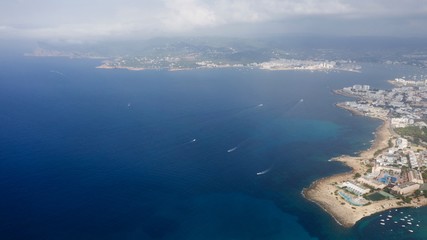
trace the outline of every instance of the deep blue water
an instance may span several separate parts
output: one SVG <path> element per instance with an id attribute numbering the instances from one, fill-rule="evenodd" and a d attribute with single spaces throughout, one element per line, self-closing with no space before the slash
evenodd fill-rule
<path id="1" fill-rule="evenodd" d="M 346 167 L 327 160 L 341 154 L 352 154 L 368 147 L 379 121 L 356 116 L 335 107 L 335 103 L 346 98 L 332 94 L 331 90 L 359 83 L 367 83 L 379 88 L 391 88 L 385 81 L 413 69 L 372 65 L 366 65 L 362 74 L 352 73 L 273 72 L 253 70 L 199 70 L 183 72 L 107 70 L 95 69 L 97 61 L 50 58 L 8 58 L 1 61 L 0 83 L 0 239 L 374 239 L 385 235 L 377 230 L 379 214 L 368 218 L 351 229 L 344 229 L 320 208 L 302 198 L 300 191 L 314 180 L 335 173 L 346 171 Z M 414 210 L 420 220 L 427 211 L 421 208 L 405 210 L 405 214 Z M 410 235 L 408 239 L 421 239 L 424 233 L 420 230 Z M 404 232 L 390 234 L 389 238 L 403 239 Z M 255 174 L 265 170 L 269 170 L 263 175 Z"/>

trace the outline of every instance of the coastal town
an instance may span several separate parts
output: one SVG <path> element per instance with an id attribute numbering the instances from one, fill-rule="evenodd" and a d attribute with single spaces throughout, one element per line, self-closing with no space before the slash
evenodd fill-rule
<path id="1" fill-rule="evenodd" d="M 356 85 L 333 91 L 337 94 L 355 98 L 357 100 L 338 103 L 337 106 L 348 110 L 355 114 L 383 120 L 383 125 L 376 130 L 376 138 L 370 149 L 362 152 L 357 156 L 341 156 L 331 160 L 342 162 L 352 168 L 351 172 L 336 175 L 315 181 L 309 188 L 303 190 L 303 195 L 320 206 L 335 218 L 338 223 L 346 227 L 350 227 L 364 217 L 387 210 L 403 207 L 418 207 L 427 205 L 427 154 L 427 125 L 425 121 L 427 114 L 427 80 L 407 80 L 403 77 L 388 81 L 393 85 L 392 89 L 386 90 L 374 89 L 368 85 Z M 412 225 L 409 220 L 407 226 Z M 383 226 L 387 222 L 381 222 Z"/>
<path id="2" fill-rule="evenodd" d="M 194 53 L 181 56 L 170 57 L 172 56 L 149 58 L 151 57 L 142 57 L 126 58 L 120 57 L 113 60 L 104 60 L 102 65 L 101 65 L 96 68 L 107 69 L 116 69 L 141 70 L 165 70 L 172 71 L 198 69 L 236 68 L 242 68 L 268 70 L 278 70 L 283 71 L 287 70 L 310 71 L 320 71 L 324 72 L 335 71 L 342 71 L 359 72 L 361 68 L 360 66 L 350 61 L 344 60 L 333 61 L 308 59 L 304 60 L 296 59 L 286 59 L 280 58 L 262 62 L 235 62 L 224 59 L 211 59 L 197 53 Z"/>

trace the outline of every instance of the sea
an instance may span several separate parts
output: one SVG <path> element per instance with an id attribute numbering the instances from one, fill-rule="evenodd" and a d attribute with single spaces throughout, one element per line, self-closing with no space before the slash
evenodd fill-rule
<path id="1" fill-rule="evenodd" d="M 350 72 L 264 71 L 255 69 L 209 69 L 178 71 L 131 71 L 120 69 L 97 69 L 100 60 L 25 57 L 17 56 L 0 59 L 0 239 L 184 239 L 188 240 L 235 239 L 427 239 L 427 208 L 399 209 L 376 214 L 362 220 L 352 228 L 344 228 L 317 205 L 303 198 L 301 191 L 317 179 L 350 170 L 345 165 L 327 160 L 343 154 L 354 155 L 370 146 L 375 129 L 382 123 L 378 120 L 355 115 L 334 105 L 338 102 L 350 99 L 334 94 L 332 90 L 357 84 L 368 84 L 375 88 L 391 89 L 386 80 L 422 72 L 420 68 L 397 65 L 362 64 L 362 73 Z M 400 223 L 412 218 L 412 224 Z"/>

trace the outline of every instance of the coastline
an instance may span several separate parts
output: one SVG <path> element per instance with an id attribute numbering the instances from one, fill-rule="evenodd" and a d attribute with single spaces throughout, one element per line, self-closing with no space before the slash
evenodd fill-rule
<path id="1" fill-rule="evenodd" d="M 95 68 L 100 69 L 123 69 L 133 71 L 139 71 L 148 70 L 144 68 L 129 67 L 115 66 L 111 66 L 104 64 L 98 66 Z"/>
<path id="2" fill-rule="evenodd" d="M 302 190 L 302 195 L 308 200 L 315 203 L 323 209 L 333 217 L 337 223 L 345 227 L 352 227 L 361 219 L 376 213 L 395 208 L 410 207 L 417 207 L 427 205 L 427 199 L 423 197 L 416 198 L 410 203 L 402 204 L 400 199 L 395 199 L 383 200 L 363 206 L 354 206 L 349 204 L 336 193 L 337 189 L 335 183 L 342 182 L 353 178 L 354 174 L 358 173 L 362 175 L 366 172 L 368 167 L 362 161 L 373 158 L 376 151 L 384 149 L 388 147 L 388 140 L 396 136 L 391 127 L 389 119 L 380 119 L 384 122 L 376 129 L 374 141 L 370 148 L 361 152 L 356 156 L 343 155 L 332 159 L 331 160 L 340 162 L 350 167 L 351 171 L 334 175 L 317 180 L 308 187 Z M 342 104 L 337 104 L 337 106 L 350 111 L 355 114 L 360 115 L 361 113 L 347 108 Z"/>
<path id="3" fill-rule="evenodd" d="M 95 67 L 95 68 L 100 69 L 123 69 L 133 71 L 159 70 L 174 71 L 186 71 L 196 69 L 211 69 L 236 68 L 236 69 L 243 68 L 251 68 L 252 70 L 252 67 L 246 66 L 220 66 L 212 67 L 202 66 L 191 68 L 146 68 L 140 67 L 118 66 L 112 66 L 105 63 L 104 63 L 100 65 Z M 335 72 L 343 71 L 360 73 L 360 71 L 359 70 L 351 69 L 320 69 L 298 68 L 293 67 L 273 68 L 264 68 L 260 67 L 262 68 L 258 68 L 259 70 L 270 71 L 300 71 L 315 72 L 313 71 L 320 72 L 326 72 L 337 71 Z"/>

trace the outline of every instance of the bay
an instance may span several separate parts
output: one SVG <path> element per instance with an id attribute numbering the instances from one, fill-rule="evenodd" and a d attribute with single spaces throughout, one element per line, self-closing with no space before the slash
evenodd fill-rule
<path id="1" fill-rule="evenodd" d="M 224 69 L 181 71 L 177 72 L 110 70 L 96 69 L 97 61 L 54 58 L 11 58 L 2 60 L 3 69 L 0 73 L 0 191 L 0 234 L 3 239 L 312 239 L 368 239 L 377 235 L 370 227 L 375 216 L 362 221 L 352 229 L 343 228 L 321 209 L 301 196 L 301 190 L 316 179 L 349 170 L 344 166 L 327 160 L 342 154 L 353 154 L 367 148 L 380 121 L 353 115 L 335 107 L 335 103 L 348 99 L 333 94 L 331 90 L 355 84 L 369 84 L 378 88 L 390 88 L 386 80 L 415 71 L 409 67 L 365 64 L 363 73 L 339 72 L 274 72 L 245 69 Z"/>

